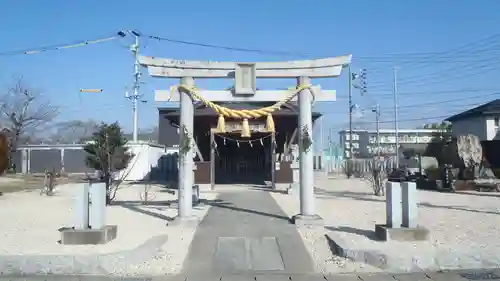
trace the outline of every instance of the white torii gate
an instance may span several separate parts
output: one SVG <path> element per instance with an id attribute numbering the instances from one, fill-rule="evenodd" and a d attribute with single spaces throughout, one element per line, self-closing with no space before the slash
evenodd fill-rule
<path id="1" fill-rule="evenodd" d="M 169 101 L 180 102 L 180 153 L 178 203 L 178 219 L 182 221 L 194 219 L 192 215 L 192 187 L 194 183 L 193 171 L 194 167 L 193 155 L 194 149 L 192 142 L 194 115 L 193 101 L 200 100 L 208 106 L 215 105 L 211 102 L 252 102 L 294 100 L 298 100 L 299 108 L 299 142 L 300 192 L 300 213 L 293 218 L 294 222 L 299 225 L 322 224 L 322 219 L 315 213 L 314 192 L 313 156 L 312 145 L 312 101 L 335 101 L 335 91 L 322 90 L 319 86 L 311 86 L 311 78 L 339 77 L 343 68 L 349 65 L 351 61 L 351 55 L 337 57 L 312 60 L 304 60 L 280 62 L 266 62 L 248 63 L 209 61 L 199 61 L 177 60 L 144 56 L 139 57 L 140 64 L 147 67 L 151 76 L 167 78 L 180 78 L 181 85 L 171 90 L 156 90 L 155 95 L 155 101 Z M 297 90 L 283 90 L 261 91 L 256 89 L 256 78 L 297 78 Z M 194 81 L 199 78 L 235 78 L 235 90 L 217 91 L 197 90 Z M 218 113 L 227 117 L 236 117 L 241 119 L 256 118 L 263 115 L 253 115 L 246 111 L 237 111 L 227 115 L 223 111 Z"/>

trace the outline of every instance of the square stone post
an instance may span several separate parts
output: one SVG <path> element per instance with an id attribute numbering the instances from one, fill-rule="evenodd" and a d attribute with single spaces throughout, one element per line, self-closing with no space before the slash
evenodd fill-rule
<path id="1" fill-rule="evenodd" d="M 293 217 L 293 221 L 298 225 L 320 225 L 323 223 L 321 218 L 315 212 L 314 178 L 313 145 L 306 149 L 302 143 L 302 140 L 305 136 L 307 128 L 307 133 L 311 139 L 313 135 L 312 128 L 312 95 L 310 89 L 303 89 L 298 95 L 299 110 L 298 131 L 299 155 L 300 202 L 300 214 Z M 311 84 L 311 80 L 310 77 L 299 77 L 297 83 L 299 85 Z"/>
<path id="2" fill-rule="evenodd" d="M 77 185 L 76 189 L 77 189 L 75 201 L 75 223 L 74 227 L 79 230 L 88 229 L 89 223 L 89 183 L 86 183 Z"/>
<path id="3" fill-rule="evenodd" d="M 63 173 L 65 172 L 65 161 L 64 163 L 65 155 L 65 149 L 63 148 L 62 147 L 60 153 L 61 160 L 60 158 L 61 170 L 60 172 Z"/>
<path id="4" fill-rule="evenodd" d="M 402 185 L 402 226 L 409 228 L 418 228 L 418 214 L 417 201 L 417 197 L 416 182 L 403 182 Z"/>
<path id="5" fill-rule="evenodd" d="M 22 159 L 22 163 L 20 169 L 21 167 L 21 173 L 26 174 L 28 173 L 28 165 L 29 159 L 28 150 L 26 149 L 22 149 L 21 151 Z M 16 169 L 18 169 L 17 166 Z"/>
<path id="6" fill-rule="evenodd" d="M 186 151 L 180 151 L 179 158 L 179 174 L 178 197 L 178 215 L 177 220 L 187 220 L 192 219 L 192 189 L 194 182 L 194 164 L 193 157 L 194 149 L 192 144 Z M 186 91 L 182 90 L 180 92 L 180 144 L 185 143 L 187 137 L 191 138 L 191 144 L 194 142 L 193 130 L 194 126 L 194 110 L 193 101 L 190 95 Z M 190 88 L 194 86 L 194 79 L 191 77 L 183 77 L 181 80 L 181 84 Z M 187 132 L 188 136 L 185 136 L 185 129 Z"/>
<path id="7" fill-rule="evenodd" d="M 90 205 L 90 227 L 93 229 L 102 229 L 105 227 L 106 209 L 106 183 L 98 182 L 100 183 L 93 183 L 90 187 L 91 204 Z"/>
<path id="8" fill-rule="evenodd" d="M 401 187 L 399 182 L 387 182 L 386 185 L 386 226 L 392 228 L 400 228 L 402 223 L 401 197 Z"/>
<path id="9" fill-rule="evenodd" d="M 288 190 L 288 193 L 296 194 L 300 194 L 299 189 L 300 191 L 300 174 L 299 165 L 298 161 L 292 160 L 291 164 L 292 174 L 292 182 Z"/>

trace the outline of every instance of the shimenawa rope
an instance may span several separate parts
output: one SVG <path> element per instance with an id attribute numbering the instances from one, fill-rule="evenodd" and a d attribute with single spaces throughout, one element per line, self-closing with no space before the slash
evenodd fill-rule
<path id="1" fill-rule="evenodd" d="M 199 94 L 196 87 L 188 87 L 184 85 L 179 85 L 175 86 L 179 92 L 183 91 L 188 94 L 194 99 L 201 101 L 206 106 L 212 108 L 215 112 L 219 114 L 217 129 L 217 132 L 222 133 L 226 132 L 225 125 L 225 118 L 243 119 L 241 137 L 250 137 L 251 135 L 248 119 L 255 119 L 267 116 L 266 125 L 267 132 L 275 132 L 275 127 L 272 113 L 280 110 L 282 106 L 293 99 L 300 92 L 307 89 L 311 89 L 311 85 L 305 84 L 296 87 L 290 95 L 281 101 L 276 102 L 274 105 L 257 109 L 245 110 L 247 109 L 238 110 L 225 107 L 208 100 Z"/>

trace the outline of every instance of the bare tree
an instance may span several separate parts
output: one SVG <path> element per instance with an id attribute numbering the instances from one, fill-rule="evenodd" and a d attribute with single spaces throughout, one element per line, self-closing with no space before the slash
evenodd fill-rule
<path id="1" fill-rule="evenodd" d="M 12 86 L 8 87 L 4 93 L 0 93 L 0 100 L 1 120 L 4 124 L 5 128 L 9 130 L 10 134 L 10 147 L 11 151 L 16 149 L 21 138 L 28 133 L 36 130 L 52 121 L 58 114 L 57 108 L 51 105 L 49 101 L 44 101 L 39 92 L 31 88 L 24 82 L 22 78 L 17 78 L 14 82 Z"/>

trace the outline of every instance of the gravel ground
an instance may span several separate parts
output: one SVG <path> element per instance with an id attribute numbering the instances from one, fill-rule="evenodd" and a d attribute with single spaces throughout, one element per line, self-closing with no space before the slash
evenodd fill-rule
<path id="1" fill-rule="evenodd" d="M 106 223 L 118 225 L 118 238 L 105 245 L 69 246 L 59 244 L 60 235 L 58 231 L 60 227 L 73 225 L 74 217 L 74 190 L 75 184 L 59 185 L 54 196 L 40 196 L 38 192 L 11 193 L 0 197 L 0 230 L 2 234 L 0 241 L 0 258 L 31 257 L 35 258 L 49 255 L 52 258 L 74 256 L 86 263 L 91 259 L 99 260 L 100 265 L 110 274 L 128 275 L 153 274 L 166 274 L 177 273 L 181 268 L 196 228 L 184 227 L 171 224 L 167 226 L 168 220 L 176 216 L 177 211 L 176 207 L 169 204 L 176 200 L 176 196 L 167 192 L 159 186 L 151 185 L 149 191 L 149 204 L 141 204 L 145 185 L 127 185 L 118 191 L 115 205 L 107 207 Z M 201 219 L 207 212 L 208 206 L 201 205 L 193 209 L 193 214 Z M 202 199 L 215 199 L 216 193 L 202 193 Z"/>
<path id="2" fill-rule="evenodd" d="M 500 194 L 490 193 L 441 193 L 429 191 L 419 191 L 419 223 L 431 231 L 431 239 L 423 242 L 376 242 L 373 237 L 375 224 L 385 224 L 385 210 L 384 199 L 371 195 L 371 190 L 365 182 L 357 179 L 340 179 L 316 180 L 316 209 L 318 214 L 324 218 L 325 227 L 300 231 L 315 258 L 319 268 L 327 272 L 349 271 L 354 272 L 380 270 L 371 266 L 348 262 L 342 259 L 332 257 L 324 237 L 326 233 L 331 232 L 356 249 L 373 250 L 380 251 L 389 257 L 392 264 L 408 260 L 418 268 L 439 269 L 488 267 L 500 267 L 500 242 L 498 238 L 500 233 Z M 298 196 L 275 193 L 274 198 L 289 216 L 299 212 Z"/>

